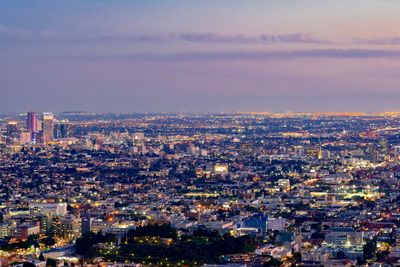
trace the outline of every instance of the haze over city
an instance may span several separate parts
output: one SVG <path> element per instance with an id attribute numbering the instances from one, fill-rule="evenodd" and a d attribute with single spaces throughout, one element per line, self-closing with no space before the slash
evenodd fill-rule
<path id="1" fill-rule="evenodd" d="M 315 0 L 245 1 L 239 0 L 167 1 L 24 1 L 0 1 L 0 112 L 21 112 L 29 110 L 50 111 L 81 110 L 99 112 L 151 112 L 200 111 L 204 112 L 259 111 L 281 112 L 288 111 L 397 111 L 400 99 L 399 86 L 400 48 L 400 2 L 387 0 L 341 0 L 323 1 Z"/>

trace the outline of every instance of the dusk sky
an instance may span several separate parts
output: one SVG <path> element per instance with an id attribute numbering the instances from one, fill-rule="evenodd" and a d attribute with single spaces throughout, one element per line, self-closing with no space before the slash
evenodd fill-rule
<path id="1" fill-rule="evenodd" d="M 400 1 L 396 0 L 192 0 L 93 1 L 85 0 L 77 1 L 5 0 L 0 2 L 0 112 L 85 110 L 99 112 L 203 111 L 208 112 L 241 111 L 269 111 L 273 112 L 296 111 L 400 111 Z"/>

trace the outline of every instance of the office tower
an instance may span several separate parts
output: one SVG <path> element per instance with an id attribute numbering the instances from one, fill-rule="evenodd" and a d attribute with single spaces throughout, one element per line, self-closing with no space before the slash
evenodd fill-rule
<path id="1" fill-rule="evenodd" d="M 60 217 L 55 219 L 55 221 L 53 218 L 53 226 L 54 232 L 56 236 L 64 239 L 71 240 L 79 236 L 81 232 L 80 226 L 79 222 L 81 221 L 79 219 L 74 217 L 75 216 L 68 216 L 64 217 Z"/>
<path id="2" fill-rule="evenodd" d="M 67 121 L 61 121 L 54 124 L 54 138 L 56 139 L 67 138 L 72 136 L 73 128 L 72 130 L 72 125 Z"/>
<path id="3" fill-rule="evenodd" d="M 33 142 L 37 143 L 41 143 L 45 142 L 43 140 L 43 131 L 39 130 L 41 131 L 39 131 L 36 133 L 35 133 L 33 137 L 34 137 L 34 138 Z"/>
<path id="4" fill-rule="evenodd" d="M 18 125 L 16 121 L 12 121 L 8 122 L 6 131 L 7 137 L 12 138 L 18 138 L 19 134 L 19 130 Z"/>
<path id="5" fill-rule="evenodd" d="M 38 117 L 36 112 L 28 112 L 27 115 L 27 130 L 30 134 L 30 141 L 35 142 L 36 142 L 37 136 L 36 138 L 37 133 L 39 130 L 39 122 Z"/>
<path id="6" fill-rule="evenodd" d="M 19 139 L 20 143 L 20 144 L 24 145 L 22 144 L 27 144 L 32 142 L 32 133 L 25 131 L 23 132 L 21 132 L 20 135 Z"/>
<path id="7" fill-rule="evenodd" d="M 53 140 L 54 128 L 54 115 L 51 113 L 45 112 L 47 113 L 43 113 L 43 143 L 46 143 L 52 140 Z"/>
<path id="8" fill-rule="evenodd" d="M 29 132 L 33 133 L 38 131 L 38 118 L 36 112 L 28 112 L 27 115 L 27 128 L 28 132 Z"/>
<path id="9" fill-rule="evenodd" d="M 145 139 L 144 133 L 142 132 L 136 132 L 133 134 L 133 138 L 135 142 L 136 143 L 140 143 L 140 144 L 144 143 Z"/>
<path id="10" fill-rule="evenodd" d="M 89 213 L 86 213 L 82 216 L 81 221 L 81 230 L 82 234 L 87 234 L 91 232 L 92 228 L 92 219 Z"/>
<path id="11" fill-rule="evenodd" d="M 133 152 L 135 153 L 139 153 L 143 154 L 147 153 L 147 150 L 145 146 L 145 137 L 143 132 L 135 132 L 133 135 L 134 143 L 134 147 Z"/>
<path id="12" fill-rule="evenodd" d="M 37 116 L 37 132 L 41 132 L 43 129 L 43 116 Z"/>

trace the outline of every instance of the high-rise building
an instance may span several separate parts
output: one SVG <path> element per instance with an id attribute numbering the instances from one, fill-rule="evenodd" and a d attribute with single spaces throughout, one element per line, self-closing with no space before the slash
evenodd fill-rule
<path id="1" fill-rule="evenodd" d="M 28 112 L 27 115 L 27 128 L 28 132 L 29 132 L 33 133 L 38 131 L 38 120 L 37 113 L 35 112 Z"/>
<path id="2" fill-rule="evenodd" d="M 6 131 L 7 137 L 12 138 L 18 138 L 19 134 L 19 130 L 18 123 L 15 121 L 12 121 L 8 122 Z"/>
<path id="3" fill-rule="evenodd" d="M 134 133 L 133 134 L 134 144 L 133 153 L 137 153 L 146 154 L 147 152 L 147 150 L 145 144 L 145 136 L 143 132 L 136 132 Z"/>
<path id="4" fill-rule="evenodd" d="M 81 230 L 82 234 L 86 234 L 91 232 L 92 228 L 92 223 L 93 219 L 91 217 L 89 213 L 86 213 L 82 216 L 81 221 Z"/>
<path id="5" fill-rule="evenodd" d="M 79 221 L 80 223 L 80 219 L 73 216 L 68 216 L 66 217 L 62 217 L 55 220 L 53 218 L 53 227 L 55 235 L 58 237 L 69 240 L 76 238 L 80 235 L 81 231 Z"/>
<path id="6" fill-rule="evenodd" d="M 73 129 L 72 128 L 72 124 L 71 124 L 67 121 L 61 121 L 54 124 L 54 138 L 56 139 L 67 138 L 72 136 Z"/>
<path id="7" fill-rule="evenodd" d="M 28 112 L 27 115 L 27 130 L 30 134 L 30 141 L 35 142 L 36 142 L 37 137 L 37 133 L 39 130 L 39 122 L 38 117 L 36 112 Z"/>
<path id="8" fill-rule="evenodd" d="M 20 133 L 20 137 L 19 138 L 20 144 L 27 144 L 32 142 L 32 134 L 30 132 L 24 131 Z"/>
<path id="9" fill-rule="evenodd" d="M 135 143 L 139 143 L 141 144 L 145 142 L 145 136 L 143 132 L 137 132 L 133 133 L 133 138 L 135 142 Z"/>
<path id="10" fill-rule="evenodd" d="M 43 143 L 46 143 L 52 140 L 53 140 L 54 134 L 54 116 L 52 113 L 46 112 L 47 113 L 43 113 L 43 130 L 42 128 L 43 134 Z"/>

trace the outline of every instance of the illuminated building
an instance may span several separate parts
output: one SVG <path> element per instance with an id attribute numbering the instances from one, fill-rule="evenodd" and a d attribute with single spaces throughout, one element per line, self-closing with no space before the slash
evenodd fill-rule
<path id="1" fill-rule="evenodd" d="M 32 133 L 37 132 L 38 130 L 38 118 L 36 112 L 28 112 L 27 115 L 27 130 Z"/>
<path id="2" fill-rule="evenodd" d="M 43 143 L 46 143 L 52 140 L 53 140 L 54 134 L 54 115 L 51 113 L 45 112 L 47 113 L 43 113 Z"/>
<path id="3" fill-rule="evenodd" d="M 87 213 L 83 215 L 81 219 L 81 230 L 82 234 L 90 233 L 92 228 L 92 223 L 93 219 L 89 216 L 91 215 Z"/>
<path id="4" fill-rule="evenodd" d="M 17 235 L 20 239 L 25 240 L 26 240 L 30 235 L 39 234 L 40 230 L 40 227 L 37 225 L 26 223 L 25 223 L 18 226 L 18 233 Z"/>
<path id="5" fill-rule="evenodd" d="M 11 228 L 10 230 L 11 226 L 10 225 L 6 223 L 2 223 L 1 225 L 0 223 L 0 237 L 4 238 L 5 237 L 9 236 L 10 234 Z"/>
<path id="6" fill-rule="evenodd" d="M 143 143 L 145 140 L 145 136 L 143 132 L 136 132 L 133 134 L 133 138 L 136 143 Z"/>
<path id="7" fill-rule="evenodd" d="M 21 145 L 22 144 L 27 144 L 31 142 L 32 140 L 32 136 L 30 132 L 22 132 L 20 135 L 19 140 Z"/>
<path id="8" fill-rule="evenodd" d="M 80 227 L 79 222 L 76 218 L 72 216 L 69 216 L 65 218 L 59 218 L 55 220 L 53 220 L 53 227 L 55 231 L 55 233 L 58 237 L 70 240 L 71 239 L 78 237 L 80 234 Z"/>
<path id="9" fill-rule="evenodd" d="M 217 163 L 214 166 L 214 173 L 217 175 L 224 175 L 228 174 L 228 166 L 227 164 Z"/>
<path id="10" fill-rule="evenodd" d="M 51 215 L 41 215 L 39 216 L 40 222 L 40 229 L 42 234 L 44 234 L 51 229 L 52 225 L 52 219 L 53 219 Z"/>
<path id="11" fill-rule="evenodd" d="M 9 123 L 8 121 L 6 132 L 7 136 L 11 138 L 18 138 L 19 133 L 19 129 L 18 124 L 16 121 L 10 121 Z"/>
<path id="12" fill-rule="evenodd" d="M 34 213 L 45 214 L 50 214 L 59 215 L 63 216 L 67 214 L 67 203 L 61 202 L 59 203 L 29 203 L 29 210 Z"/>
<path id="13" fill-rule="evenodd" d="M 328 159 L 332 156 L 331 155 L 330 151 L 326 150 L 324 150 L 321 148 L 318 153 L 318 159 Z"/>
<path id="14" fill-rule="evenodd" d="M 198 177 L 199 178 L 203 176 L 204 174 L 204 170 L 201 168 L 197 168 L 195 169 L 196 177 Z"/>
<path id="15" fill-rule="evenodd" d="M 61 121 L 54 124 L 54 138 L 57 139 L 67 138 L 72 136 L 72 125 L 69 123 L 65 121 Z"/>
<path id="16" fill-rule="evenodd" d="M 35 142 L 36 140 L 36 133 L 40 130 L 39 127 L 39 122 L 38 117 L 36 112 L 28 112 L 27 115 L 27 131 L 30 133 L 31 137 L 31 141 Z"/>
<path id="17" fill-rule="evenodd" d="M 285 189 L 290 188 L 290 180 L 288 179 L 279 179 L 278 182 L 279 187 L 283 188 Z"/>

